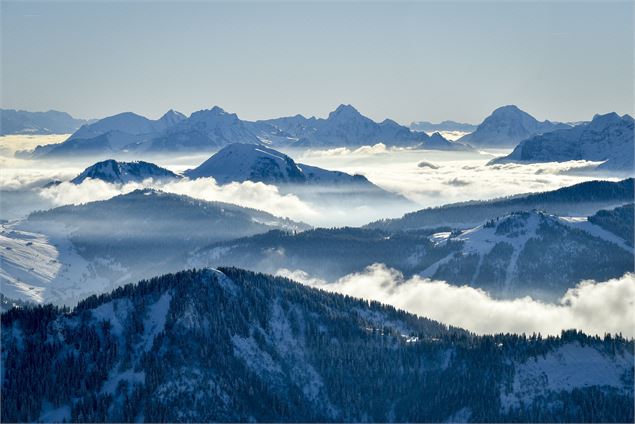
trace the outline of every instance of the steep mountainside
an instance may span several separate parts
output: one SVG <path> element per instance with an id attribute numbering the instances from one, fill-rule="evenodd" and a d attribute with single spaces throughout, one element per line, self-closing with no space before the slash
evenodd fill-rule
<path id="1" fill-rule="evenodd" d="M 112 199 L 75 206 L 65 206 L 47 211 L 32 213 L 25 222 L 3 226 L 0 236 L 2 266 L 0 277 L 3 293 L 11 298 L 70 305 L 87 295 L 107 291 L 124 283 L 183 268 L 189 253 L 198 248 L 220 241 L 262 233 L 272 229 L 299 230 L 309 228 L 303 224 L 276 217 L 264 212 L 219 202 L 206 202 L 187 197 L 150 190 L 138 190 Z"/>
<path id="2" fill-rule="evenodd" d="M 441 226 L 466 227 L 483 223 L 487 220 L 516 211 L 529 211 L 533 209 L 542 210 L 557 215 L 583 216 L 590 215 L 601 209 L 616 207 L 632 201 L 635 197 L 634 180 L 630 178 L 618 182 L 600 181 L 590 181 L 547 192 L 528 194 L 507 198 L 451 204 L 444 206 L 424 209 L 406 214 L 402 218 L 381 220 L 366 225 L 367 228 L 374 228 L 392 231 L 432 228 Z"/>
<path id="3" fill-rule="evenodd" d="M 462 143 L 466 143 L 476 147 L 512 147 L 516 145 L 521 141 L 535 135 L 565 128 L 570 128 L 570 125 L 566 124 L 547 121 L 540 122 L 527 113 L 521 110 L 516 105 L 509 105 L 498 108 L 479 125 L 475 131 L 460 138 L 458 141 Z"/>
<path id="4" fill-rule="evenodd" d="M 634 128 L 634 120 L 630 115 L 619 116 L 615 112 L 603 115 L 596 115 L 591 122 L 570 128 L 538 135 L 523 141 L 507 156 L 493 160 L 491 163 L 520 162 L 560 162 L 574 160 L 603 161 L 598 170 L 619 171 L 631 174 L 635 173 L 634 160 L 635 155 Z"/>
<path id="5" fill-rule="evenodd" d="M 50 306 L 16 309 L 2 315 L 2 422 L 51 421 L 243 422 L 344 421 L 444 422 L 462 420 L 498 422 L 523 421 L 633 421 L 633 344 L 619 337 L 593 338 L 571 331 L 549 339 L 511 335 L 479 337 L 378 304 L 306 288 L 288 280 L 227 268 L 182 272 L 123 287 L 110 294 L 87 299 L 69 313 Z"/>
<path id="6" fill-rule="evenodd" d="M 0 109 L 0 135 L 21 134 L 41 135 L 50 134 L 66 134 L 74 132 L 81 126 L 94 121 L 74 118 L 67 113 L 52 110 L 45 112 L 30 112 L 21 110 L 5 109 Z"/>
<path id="7" fill-rule="evenodd" d="M 188 262 L 194 266 L 217 266 L 221 264 L 243 267 L 263 272 L 273 273 L 280 269 L 303 270 L 312 276 L 332 281 L 347 274 L 358 272 L 375 263 L 382 263 L 409 276 L 416 274 L 455 284 L 483 288 L 495 297 L 512 298 L 527 295 L 550 301 L 556 300 L 582 280 L 591 279 L 602 281 L 621 276 L 634 268 L 633 249 L 625 240 L 583 218 L 561 218 L 536 212 L 522 212 L 500 217 L 480 226 L 463 231 L 451 231 L 448 227 L 434 230 L 390 233 L 384 231 L 346 228 L 333 230 L 319 229 L 296 234 L 275 231 L 243 239 L 221 242 L 196 251 Z M 633 223 L 622 231 L 633 233 Z"/>
<path id="8" fill-rule="evenodd" d="M 98 179 L 107 182 L 117 184 L 123 184 L 131 182 L 140 182 L 146 179 L 151 178 L 155 180 L 177 179 L 181 177 L 166 169 L 151 163 L 141 161 L 131 162 L 119 162 L 111 159 L 94 164 L 87 168 L 79 175 L 70 181 L 75 184 L 80 184 L 87 179 Z"/>

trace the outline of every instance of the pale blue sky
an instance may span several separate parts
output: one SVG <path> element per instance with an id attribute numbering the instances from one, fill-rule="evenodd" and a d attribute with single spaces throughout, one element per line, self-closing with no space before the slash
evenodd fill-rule
<path id="1" fill-rule="evenodd" d="M 401 122 L 450 119 L 478 123 L 497 106 L 513 103 L 541 119 L 566 120 L 590 119 L 595 112 L 633 113 L 634 63 L 633 2 L 415 2 L 393 3 L 189 2 L 10 2 L 2 0 L 2 107 L 35 110 L 59 109 L 80 117 L 101 117 L 129 110 L 155 118 L 171 107 L 187 114 L 216 104 L 246 119 L 261 119 L 293 114 L 325 116 L 340 103 L 352 103 L 363 113 L 379 121 L 389 117 Z"/>

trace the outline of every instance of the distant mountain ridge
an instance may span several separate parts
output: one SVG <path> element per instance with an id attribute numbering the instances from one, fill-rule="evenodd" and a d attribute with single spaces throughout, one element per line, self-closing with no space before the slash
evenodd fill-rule
<path id="1" fill-rule="evenodd" d="M 408 128 L 388 119 L 378 123 L 362 115 L 352 105 L 341 105 L 325 119 L 310 118 L 302 123 L 302 117 L 296 116 L 291 118 L 296 126 L 300 126 L 301 130 L 293 135 L 299 140 L 293 145 L 299 147 L 358 147 L 362 145 L 373 145 L 379 143 L 391 145 L 450 150 L 465 150 L 465 146 L 445 140 L 445 143 L 429 144 L 429 138 L 426 134 L 414 132 Z M 261 121 L 275 125 L 275 121 Z M 288 132 L 290 126 L 286 126 Z"/>
<path id="2" fill-rule="evenodd" d="M 105 161 L 99 162 L 87 168 L 79 175 L 70 181 L 75 184 L 80 184 L 87 179 L 95 179 L 114 184 L 123 184 L 131 182 L 140 182 L 149 178 L 156 180 L 161 180 L 178 179 L 182 177 L 164 168 L 158 166 L 152 163 L 142 161 L 128 162 L 121 162 L 111 159 Z"/>
<path id="3" fill-rule="evenodd" d="M 36 135 L 65 134 L 72 133 L 77 130 L 83 125 L 95 122 L 95 120 L 87 120 L 74 118 L 67 113 L 51 110 L 44 112 L 31 112 L 22 110 L 6 109 L 0 109 L 0 135 L 10 135 L 15 134 Z"/>
<path id="4" fill-rule="evenodd" d="M 174 152 L 201 152 L 214 150 L 235 143 L 242 143 L 301 148 L 356 147 L 381 143 L 389 145 L 448 150 L 468 150 L 469 146 L 437 138 L 433 141 L 424 133 L 415 132 L 388 119 L 379 124 L 362 115 L 350 105 L 341 105 L 325 119 L 297 116 L 251 122 L 242 120 L 235 114 L 226 112 L 219 107 L 195 112 L 188 117 L 171 110 L 158 120 L 153 120 L 128 112 L 105 118 L 89 125 L 83 126 L 62 143 L 37 147 L 33 153 L 34 158 L 63 157 L 69 155 L 86 155 L 142 152 L 151 153 Z"/>
<path id="5" fill-rule="evenodd" d="M 511 162 L 527 163 L 546 162 L 558 162 L 574 160 L 604 161 L 597 169 L 602 170 L 635 173 L 635 164 L 634 119 L 629 115 L 618 116 L 615 112 L 602 115 L 595 115 L 590 122 L 581 124 L 569 129 L 563 129 L 531 137 L 523 141 L 507 156 L 493 160 L 491 164 Z"/>
<path id="6" fill-rule="evenodd" d="M 475 131 L 478 126 L 473 124 L 465 123 L 458 122 L 450 120 L 446 120 L 438 123 L 434 123 L 427 121 L 415 121 L 410 124 L 409 128 L 414 131 L 422 131 L 428 133 L 443 131 L 448 131 L 471 132 Z"/>
<path id="7" fill-rule="evenodd" d="M 570 125 L 562 123 L 547 121 L 540 122 L 530 115 L 514 105 L 508 105 L 496 109 L 472 132 L 456 140 L 461 143 L 466 143 L 476 147 L 514 147 L 521 141 L 535 135 L 561 129 L 570 128 Z"/>

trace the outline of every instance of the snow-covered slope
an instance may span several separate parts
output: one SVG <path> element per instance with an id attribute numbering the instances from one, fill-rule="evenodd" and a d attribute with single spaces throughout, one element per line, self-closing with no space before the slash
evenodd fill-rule
<path id="1" fill-rule="evenodd" d="M 175 179 L 181 178 L 177 174 L 151 163 L 141 161 L 131 162 L 119 162 L 112 159 L 99 162 L 87 168 L 79 175 L 70 181 L 75 184 L 80 184 L 87 179 L 96 179 L 115 184 L 123 184 L 131 182 L 140 182 L 146 179 L 160 180 Z"/>
<path id="2" fill-rule="evenodd" d="M 471 419 L 487 422 L 548 422 L 633 421 L 632 399 L 633 343 L 617 336 L 600 340 L 571 330 L 549 340 L 518 335 L 476 336 L 381 304 L 312 289 L 288 280 L 231 268 L 183 271 L 130 285 L 103 296 L 87 298 L 69 313 L 56 308 L 14 309 L 2 315 L 1 343 L 3 401 L 2 422 L 55 421 L 100 422 L 441 422 Z"/>
<path id="3" fill-rule="evenodd" d="M 106 279 L 96 275 L 96 264 L 91 264 L 78 253 L 71 240 L 58 231 L 50 235 L 29 231 L 22 231 L 8 225 L 1 225 L 0 230 L 0 285 L 2 293 L 10 298 L 38 303 L 49 302 L 60 304 L 71 304 L 89 295 L 110 290 L 114 286 Z M 100 266 L 110 267 L 115 264 L 104 262 Z"/>
<path id="4" fill-rule="evenodd" d="M 479 125 L 475 131 L 460 138 L 457 142 L 470 144 L 475 147 L 512 147 L 516 145 L 521 141 L 535 135 L 563 128 L 569 128 L 570 126 L 566 124 L 547 121 L 540 122 L 527 113 L 521 110 L 516 105 L 509 105 L 498 108 Z"/>
<path id="5" fill-rule="evenodd" d="M 513 381 L 510 387 L 501 389 L 501 405 L 504 410 L 512 410 L 521 406 L 534 403 L 539 399 L 546 400 L 553 392 L 565 392 L 569 393 L 594 386 L 599 386 L 607 390 L 623 391 L 629 383 L 629 375 L 632 382 L 633 352 L 619 352 L 611 354 L 574 341 L 563 345 L 539 357 L 532 358 L 515 365 L 515 371 Z"/>
<path id="6" fill-rule="evenodd" d="M 599 162 L 604 162 L 596 168 L 601 170 L 625 172 L 631 174 L 635 173 L 634 162 L 635 151 L 634 136 L 634 120 L 630 115 L 619 116 L 615 112 L 603 115 L 596 115 L 591 122 L 566 129 L 550 132 L 530 138 L 521 142 L 510 155 L 495 160 L 490 163 L 521 162 L 558 162 L 574 160 L 583 160 Z"/>
<path id="7" fill-rule="evenodd" d="M 556 299 L 578 282 L 585 279 L 605 280 L 621 276 L 633 267 L 633 249 L 622 239 L 583 218 L 563 218 L 534 211 L 515 213 L 492 220 L 483 225 L 456 234 L 442 233 L 432 236 L 437 243 L 461 243 L 459 253 L 454 252 L 425 269 L 421 274 L 432 278 L 484 288 L 495 295 L 508 298 L 527 295 L 549 300 Z"/>

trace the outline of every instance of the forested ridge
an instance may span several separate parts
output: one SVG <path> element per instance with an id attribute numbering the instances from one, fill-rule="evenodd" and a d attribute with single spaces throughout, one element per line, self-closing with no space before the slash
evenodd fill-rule
<path id="1" fill-rule="evenodd" d="M 568 330 L 558 337 L 515 335 L 478 336 L 380 304 L 308 288 L 286 279 L 230 268 L 184 271 L 121 287 L 109 294 L 89 297 L 70 310 L 49 305 L 17 308 L 2 314 L 2 422 L 35 420 L 47 413 L 74 421 L 335 421 L 444 421 L 458 414 L 472 421 L 633 421 L 633 342 L 616 335 L 599 338 Z M 551 359 L 560 348 L 590 353 L 622 373 L 623 382 L 553 391 L 537 384 L 521 405 L 503 401 L 514 390 L 514 378 L 534 362 Z"/>

